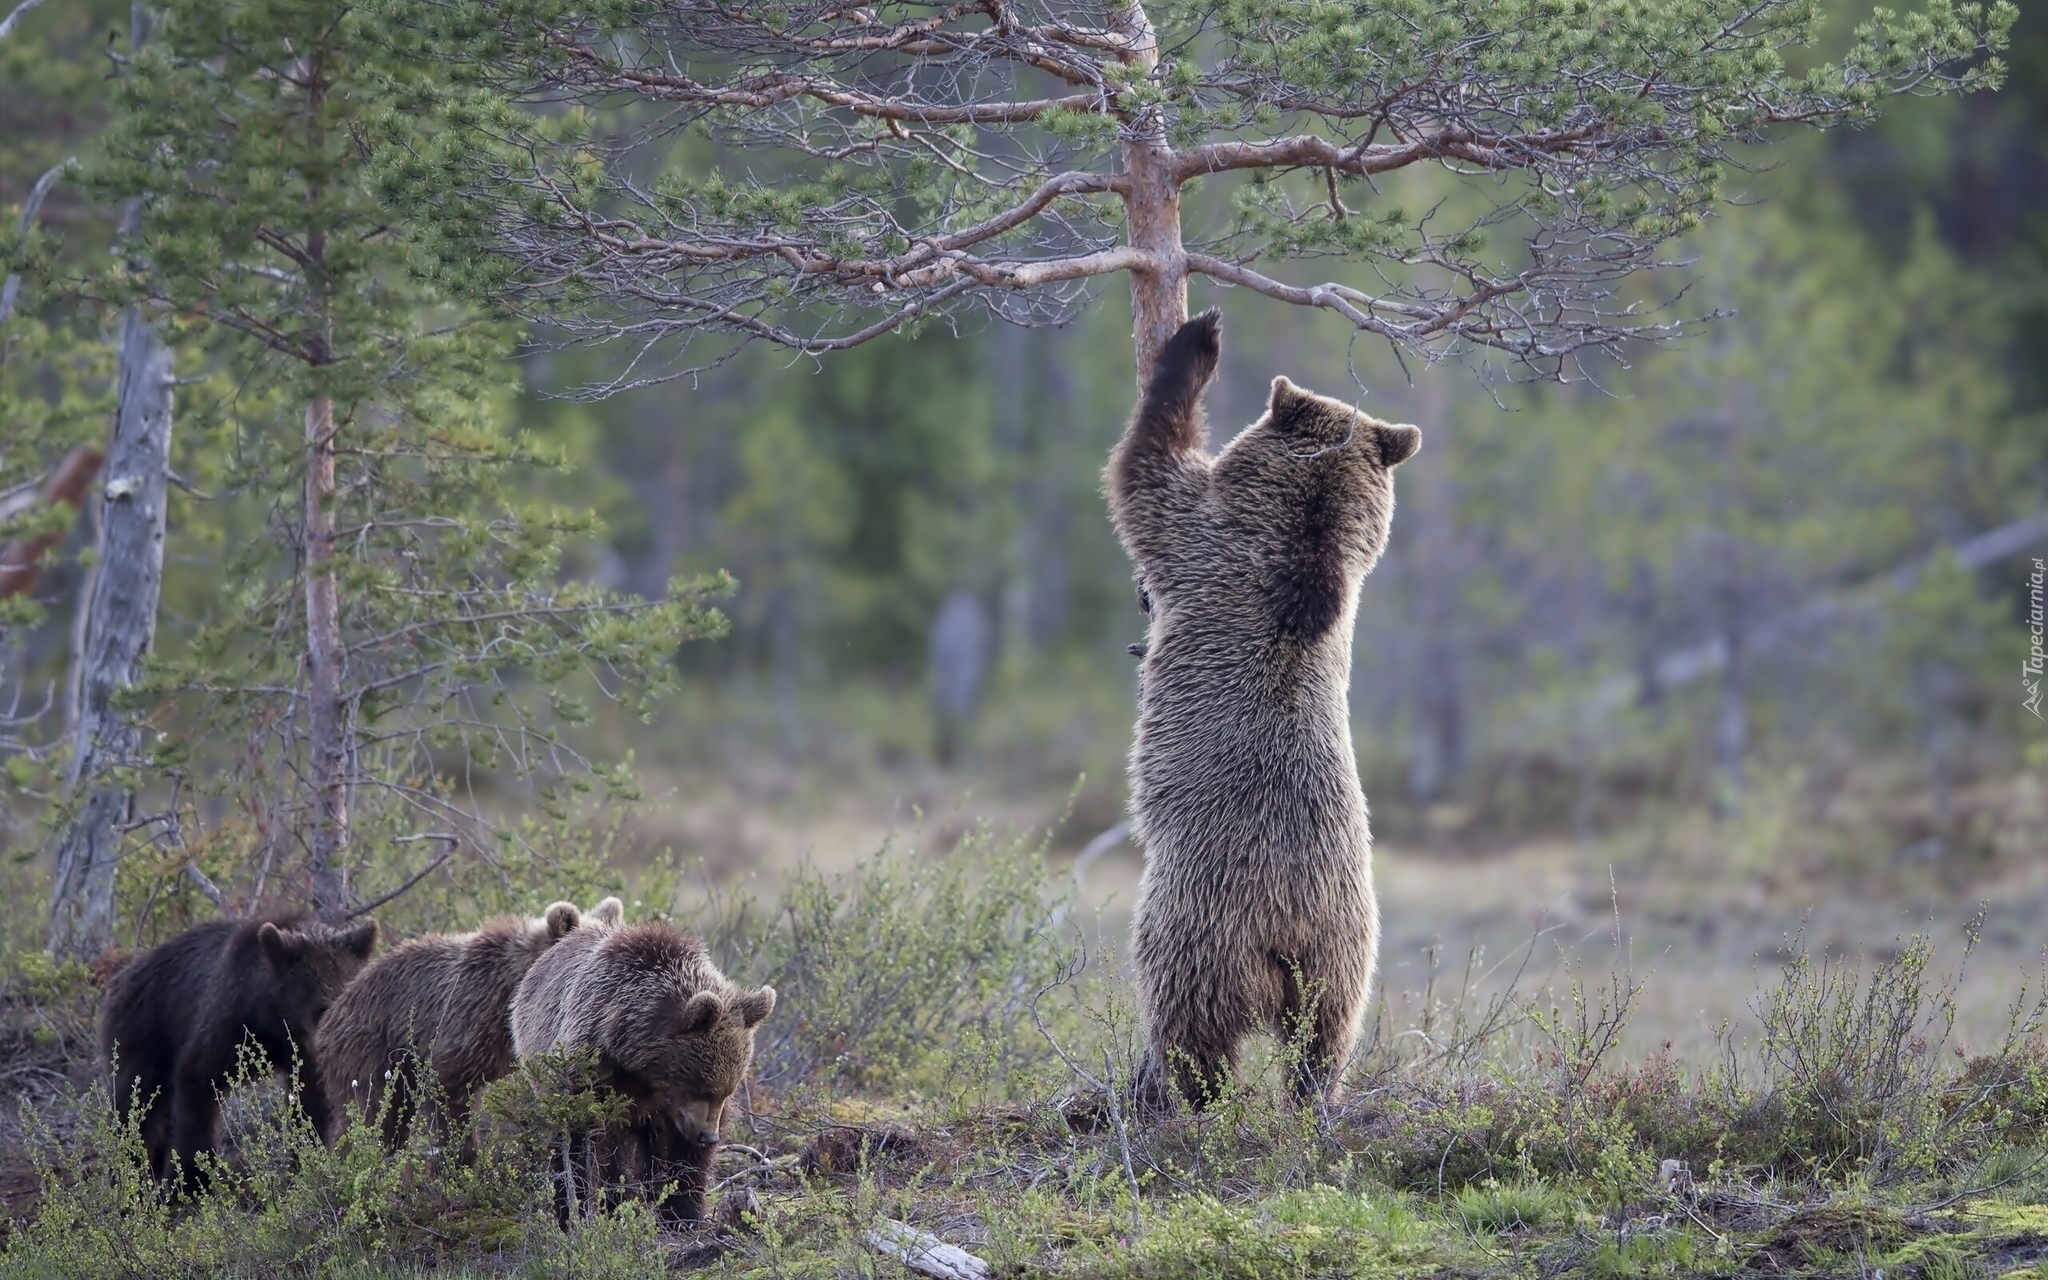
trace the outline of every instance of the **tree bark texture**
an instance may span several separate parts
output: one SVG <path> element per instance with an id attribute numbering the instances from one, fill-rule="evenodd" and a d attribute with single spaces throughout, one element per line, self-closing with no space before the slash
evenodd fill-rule
<path id="1" fill-rule="evenodd" d="M 1177 171 L 1177 157 L 1166 142 L 1163 121 L 1153 113 L 1128 123 L 1121 149 L 1125 170 L 1121 190 L 1126 212 L 1128 244 L 1148 256 L 1147 264 L 1131 268 L 1133 323 L 1138 385 L 1143 387 L 1149 379 L 1156 354 L 1187 319 L 1187 258 L 1181 231 L 1181 178 Z M 1141 3 L 1133 2 L 1112 9 L 1112 19 L 1133 41 L 1133 50 L 1122 59 L 1140 74 L 1149 74 L 1158 64 L 1157 37 Z"/>
<path id="2" fill-rule="evenodd" d="M 318 919 L 338 924 L 347 913 L 341 863 L 350 835 L 348 711 L 343 690 L 343 649 L 335 571 L 335 520 L 333 506 L 336 478 L 334 418 L 331 398 L 319 395 L 310 402 L 305 415 L 306 465 L 304 505 L 309 715 L 309 759 L 314 809 L 308 856 L 311 906 Z"/>
<path id="3" fill-rule="evenodd" d="M 1172 173 L 1172 155 L 1160 138 L 1139 138 L 1125 142 L 1123 149 L 1130 186 L 1125 197 L 1130 245 L 1147 253 L 1149 264 L 1131 271 L 1132 308 L 1138 380 L 1141 387 L 1149 380 L 1156 355 L 1188 317 L 1186 254 L 1181 239 L 1180 188 Z"/>
<path id="4" fill-rule="evenodd" d="M 152 643 L 162 577 L 174 379 L 171 353 L 137 308 L 129 308 L 122 319 L 117 414 L 106 462 L 98 568 L 93 580 L 79 679 L 80 696 L 70 781 L 80 807 L 59 838 L 48 934 L 49 949 L 61 958 L 93 959 L 111 943 L 115 878 L 122 825 L 132 817 L 133 791 L 103 781 L 107 771 L 140 758 L 142 730 L 112 703 L 116 692 L 136 681 Z"/>

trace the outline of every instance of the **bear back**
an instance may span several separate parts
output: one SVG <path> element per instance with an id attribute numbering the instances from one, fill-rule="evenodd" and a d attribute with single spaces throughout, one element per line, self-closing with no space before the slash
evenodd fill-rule
<path id="1" fill-rule="evenodd" d="M 616 923 L 622 909 L 618 898 L 606 898 L 587 917 L 571 902 L 555 902 L 539 918 L 505 917 L 491 920 L 470 933 L 422 936 L 400 945 L 367 969 L 351 984 L 319 1028 L 318 1052 L 337 1127 L 358 1115 L 373 1115 L 382 1106 L 385 1083 L 396 1080 L 410 1087 L 413 1061 L 421 1056 L 433 1064 L 442 1098 L 453 1114 L 464 1114 L 475 1091 L 509 1070 L 514 1058 L 509 1022 L 509 1004 L 526 972 L 547 950 L 591 921 Z M 389 1116 L 387 1141 L 403 1139 L 404 1115 Z"/>
<path id="2" fill-rule="evenodd" d="M 102 1016 L 101 1049 L 125 1058 L 154 1050 L 174 1055 L 190 1041 L 203 1035 L 239 1042 L 244 1029 L 265 1042 L 288 1041 L 309 1052 L 317 1023 L 367 959 L 378 934 L 374 920 L 343 928 L 324 926 L 296 913 L 203 923 L 130 959 L 109 982 Z"/>
<path id="3" fill-rule="evenodd" d="M 1391 469 L 1416 452 L 1421 436 L 1414 426 L 1384 423 L 1339 400 L 1307 392 L 1281 376 L 1273 381 L 1267 413 L 1237 436 L 1216 459 L 1211 486 L 1217 513 L 1212 551 L 1235 547 L 1263 606 L 1263 623 L 1284 638 L 1311 644 L 1334 629 L 1386 545 L 1394 503 Z"/>
<path id="4" fill-rule="evenodd" d="M 742 993 L 712 963 L 700 939 L 660 922 L 607 930 L 579 930 L 536 962 L 521 984 L 512 1009 L 515 1049 L 522 1059 L 556 1048 L 596 1047 L 616 1083 L 645 1102 L 688 1097 L 722 1101 L 737 1089 L 751 1058 L 753 1031 L 774 1007 L 773 987 Z"/>

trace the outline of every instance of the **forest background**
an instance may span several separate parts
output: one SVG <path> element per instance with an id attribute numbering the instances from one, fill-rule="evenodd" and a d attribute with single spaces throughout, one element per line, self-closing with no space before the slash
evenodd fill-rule
<path id="1" fill-rule="evenodd" d="M 2048 3 L 1957 9 L 1900 18 L 1854 85 L 2004 57 L 2002 90 L 1894 99 L 1874 123 L 1739 149 L 1675 267 L 1621 287 L 1646 317 L 1721 316 L 1559 386 L 1481 356 L 1434 365 L 1351 337 L 1340 319 L 1194 278 L 1191 303 L 1225 311 L 1225 362 L 1209 408 L 1217 443 L 1257 416 L 1275 374 L 1421 428 L 1385 553 L 1360 599 L 1351 708 L 1385 926 L 1380 988 L 1347 1099 L 1298 1110 L 1273 1099 L 1274 1044 L 1203 1114 L 1132 1118 L 1121 1106 L 1140 1044 L 1121 946 L 1141 862 L 1127 838 L 1124 779 L 1142 618 L 1098 481 L 1134 396 L 1131 299 L 1109 282 L 1065 326 L 1016 329 L 966 310 L 816 358 L 766 346 L 650 386 L 614 345 L 579 346 L 574 304 L 538 326 L 481 302 L 504 264 L 462 260 L 489 218 L 534 210 L 505 156 L 660 116 L 606 95 L 491 107 L 489 76 L 518 80 L 555 5 L 428 0 L 15 0 L 0 24 L 0 1206 L 0 1275 L 873 1274 L 940 1238 L 975 1252 L 954 1274 L 1291 1277 L 1776 1274 L 2048 1278 L 2048 725 L 2039 693 L 2048 496 Z M 461 1140 L 321 1142 L 277 1087 L 235 1091 L 213 1194 L 188 1204 L 161 1195 L 108 1107 L 95 1025 L 103 982 L 128 949 L 277 902 L 378 920 L 387 941 L 607 894 L 699 930 L 728 974 L 781 993 L 728 1130 L 709 1220 L 677 1233 L 634 1208 L 557 1217 L 553 1188 L 603 1104 L 573 1062 L 528 1063 L 493 1089 Z M 1312 252 L 1336 281 L 1365 286 L 1387 208 L 1466 226 L 1533 188 L 1419 164 L 1377 178 L 1204 176 L 1188 188 L 1186 245 L 1214 244 L 1244 217 Z M 1777 75 L 1697 48 L 1802 30 L 1805 4 L 1606 5 L 1593 63 L 1639 36 L 1680 63 L 1670 102 Z M 714 216 L 803 222 L 774 157 L 661 134 L 615 176 L 667 172 Z M 1651 146 L 1652 217 L 1587 202 L 1652 242 L 1709 196 L 1698 157 L 1757 106 L 1742 90 Z M 1504 21 L 1549 50 L 1581 40 L 1575 2 L 1216 6 L 1228 18 L 1445 15 L 1431 40 Z M 1605 102 L 1634 123 L 1590 175 L 1656 131 L 1661 63 Z M 850 155 L 973 136 L 860 125 Z M 1826 9 L 1818 55 L 1850 49 L 1860 5 Z M 686 35 L 714 8 L 773 28 L 779 5 L 678 8 Z M 1055 115 L 1046 133 L 1100 148 L 1101 128 Z M 936 262 L 890 282 L 952 291 Z M 903 198 L 886 168 L 851 203 Z M 1549 73 L 1510 55 L 1467 77 Z M 1172 67 L 1127 100 L 1185 89 Z M 913 73 L 912 87 L 1011 84 Z M 863 31 L 872 10 L 812 14 Z M 593 5 L 631 23 L 661 6 Z"/>
<path id="2" fill-rule="evenodd" d="M 1424 429 L 1423 453 L 1403 470 L 1392 540 L 1360 603 L 1353 691 L 1354 731 L 1379 843 L 1390 1001 L 1414 996 L 1448 951 L 1501 953 L 1544 930 L 1546 957 L 1617 945 L 1660 973 L 1658 1011 L 1637 1033 L 1700 1044 L 1744 1011 L 1745 971 L 1799 929 L 1835 952 L 1877 948 L 1931 920 L 1946 939 L 1986 900 L 1993 992 L 2033 959 L 2048 910 L 2048 732 L 2028 701 L 2030 578 L 2048 538 L 2048 7 L 2022 3 L 2003 92 L 1900 102 L 1874 127 L 1794 138 L 1728 180 L 1737 204 L 1687 240 L 1687 266 L 1648 288 L 1730 316 L 1573 385 L 1519 385 L 1480 364 L 1406 365 L 1331 318 L 1197 281 L 1192 304 L 1224 307 L 1227 356 L 1209 407 L 1218 443 L 1257 415 L 1275 373 Z M 490 500 L 555 514 L 526 574 L 626 601 L 669 601 L 673 582 L 729 571 L 725 633 L 688 608 L 632 644 L 657 649 L 654 700 L 609 699 L 603 670 L 504 677 L 499 693 L 548 691 L 501 762 L 409 730 L 432 768 L 391 791 L 463 796 L 510 842 L 447 836 L 366 805 L 358 816 L 355 903 L 434 871 L 410 893 L 440 903 L 525 892 L 504 851 L 574 848 L 620 883 L 658 867 L 699 899 L 745 886 L 771 897 L 800 862 L 843 868 L 903 830 L 921 850 L 944 851 L 977 825 L 1050 836 L 1055 861 L 1088 849 L 1077 883 L 1113 940 L 1129 907 L 1139 854 L 1119 837 L 1141 615 L 1100 499 L 1099 471 L 1133 398 L 1128 298 L 1107 285 L 1093 308 L 1063 328 L 936 324 L 815 360 L 760 348 L 694 378 L 593 398 L 582 392 L 618 375 L 614 352 L 552 348 L 545 330 L 459 354 L 504 433 Z M 256 766 L 203 729 L 254 704 L 192 696 L 231 619 L 262 595 L 246 562 L 277 510 L 237 434 L 278 403 L 196 338 L 177 347 L 179 415 L 148 721 L 168 746 L 138 778 L 138 815 L 171 815 L 124 831 L 120 942 L 141 943 L 265 888 L 263 819 L 235 798 Z M 55 289 L 23 293 L 0 375 L 9 535 L 52 539 L 33 589 L 8 602 L 0 706 L 8 710 L 0 841 L 33 898 L 64 820 L 81 594 L 94 564 L 95 514 L 31 502 L 71 448 L 103 438 L 112 401 L 114 302 Z M 0 205 L 20 211 L 40 174 L 95 145 L 134 14 L 100 2 L 26 7 L 0 43 Z M 81 262 L 113 245 L 120 208 L 58 181 L 21 253 Z M 592 790 L 561 789 L 533 755 L 632 763 Z M 1229 216 L 1223 184 L 1192 199 L 1190 225 Z M 1455 192 L 1419 176 L 1396 192 L 1414 207 Z M 11 945 L 33 946 L 42 922 L 20 913 Z"/>

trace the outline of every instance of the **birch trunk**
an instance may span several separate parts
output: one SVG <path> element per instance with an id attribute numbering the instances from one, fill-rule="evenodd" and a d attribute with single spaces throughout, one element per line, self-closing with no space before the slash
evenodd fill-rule
<path id="1" fill-rule="evenodd" d="M 174 378 L 170 351 L 136 308 L 129 308 L 122 318 L 117 415 L 106 463 L 99 557 L 80 654 L 79 703 L 69 783 L 82 797 L 78 810 L 59 837 L 48 934 L 49 949 L 60 958 L 94 959 L 111 943 L 115 878 L 122 826 L 133 817 L 134 792 L 105 778 L 108 771 L 140 759 L 141 731 L 113 702 L 116 692 L 136 681 L 152 643 L 162 574 Z"/>

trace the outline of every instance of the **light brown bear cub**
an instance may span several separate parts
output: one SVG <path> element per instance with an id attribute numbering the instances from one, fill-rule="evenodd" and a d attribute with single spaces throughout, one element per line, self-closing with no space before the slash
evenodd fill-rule
<path id="1" fill-rule="evenodd" d="M 740 1086 L 751 1060 L 755 1028 L 771 1013 L 777 995 L 771 986 L 743 992 L 710 962 L 701 940 L 663 924 L 651 923 L 607 931 L 578 931 L 537 961 L 519 987 L 511 1015 L 516 1050 L 521 1060 L 556 1049 L 595 1048 L 601 1081 L 630 1104 L 626 1117 L 592 1138 L 591 1160 L 601 1181 L 655 1201 L 658 1218 L 667 1226 L 700 1218 L 728 1100 Z"/>
<path id="2" fill-rule="evenodd" d="M 1379 934 L 1367 814 L 1350 737 L 1347 694 L 1358 588 L 1385 546 L 1393 504 L 1392 470 L 1420 445 L 1416 427 L 1386 424 L 1277 378 L 1266 414 L 1211 457 L 1199 398 L 1216 373 L 1221 319 L 1213 309 L 1185 324 L 1167 344 L 1105 476 L 1113 520 L 1151 606 L 1130 772 L 1134 830 L 1147 858 L 1133 918 L 1133 955 L 1149 1036 L 1141 1090 L 1154 1106 L 1169 1101 L 1168 1081 L 1197 1103 L 1235 1066 L 1241 1039 L 1258 1028 L 1307 1039 L 1292 1087 L 1303 1099 L 1336 1087 L 1355 1040 L 1374 972 Z"/>
<path id="3" fill-rule="evenodd" d="M 490 921 L 471 933 L 422 936 L 392 950 L 356 977 L 320 1023 L 316 1045 L 331 1118 L 325 1135 L 330 1141 L 353 1120 L 382 1118 L 382 1137 L 388 1148 L 402 1145 L 419 1106 L 435 1100 L 447 1121 L 462 1124 L 482 1086 L 510 1071 L 514 1061 L 509 1006 L 521 980 L 540 955 L 580 927 L 614 927 L 621 920 L 622 904 L 616 897 L 603 899 L 586 917 L 570 902 L 555 902 L 538 918 L 506 917 Z M 432 1063 L 438 1088 L 422 1092 L 414 1071 L 421 1060 Z"/>

